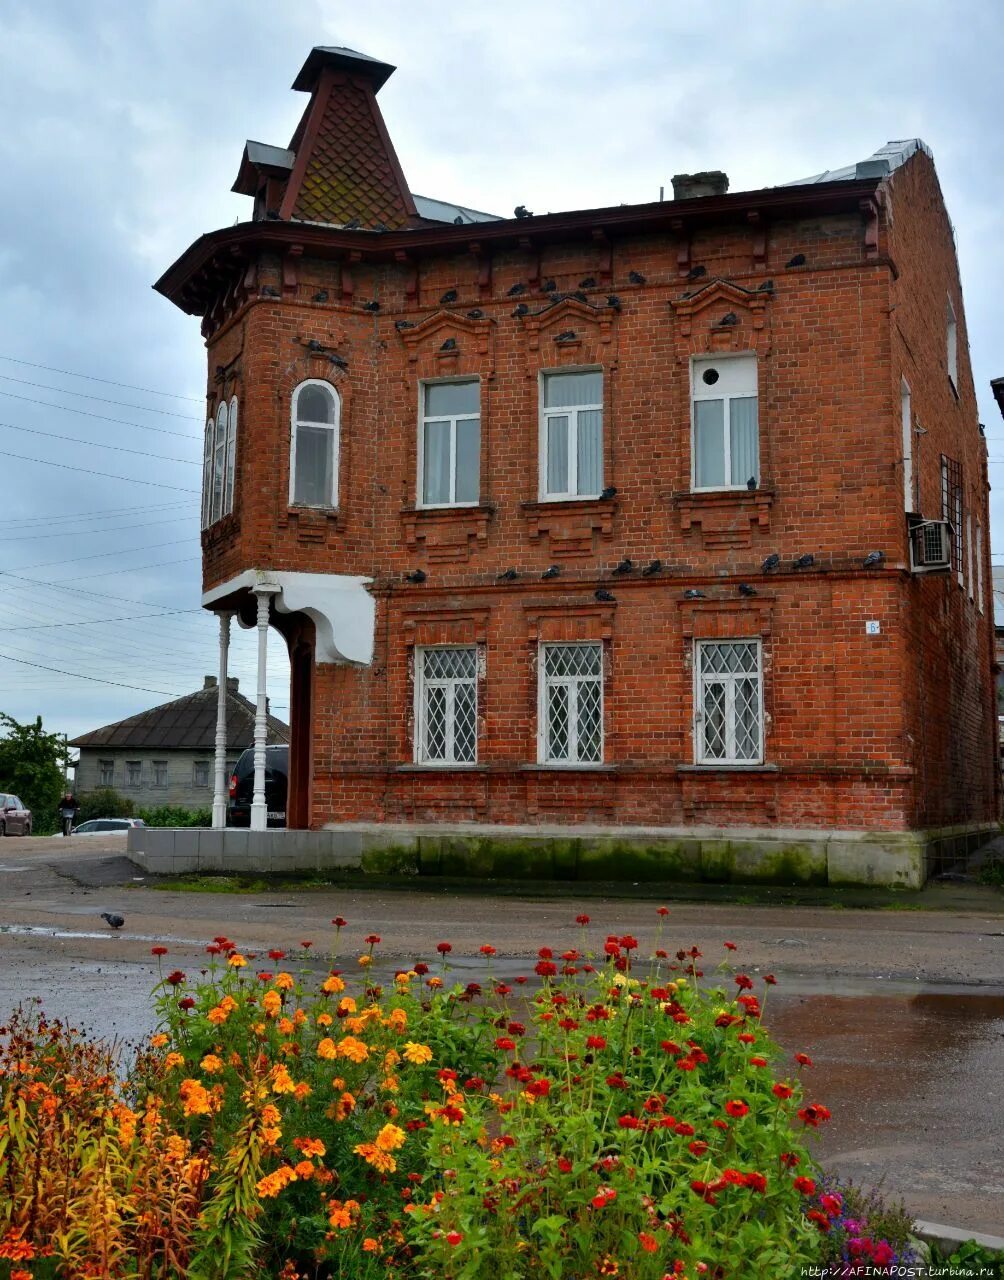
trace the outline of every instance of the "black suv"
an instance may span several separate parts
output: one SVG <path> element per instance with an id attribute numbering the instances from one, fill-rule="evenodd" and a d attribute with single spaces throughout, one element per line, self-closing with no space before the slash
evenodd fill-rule
<path id="1" fill-rule="evenodd" d="M 289 745 L 266 746 L 265 794 L 267 814 L 267 826 L 271 828 L 284 828 L 286 824 L 286 813 L 288 782 Z M 230 778 L 227 825 L 233 827 L 249 827 L 254 786 L 254 748 L 248 748 L 240 756 Z"/>

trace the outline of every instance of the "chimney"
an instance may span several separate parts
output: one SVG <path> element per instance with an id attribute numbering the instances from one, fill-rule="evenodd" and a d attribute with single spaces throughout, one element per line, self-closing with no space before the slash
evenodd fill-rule
<path id="1" fill-rule="evenodd" d="M 239 685 L 239 677 L 231 677 L 227 676 L 227 688 L 229 693 L 237 693 Z M 214 684 L 216 683 L 214 679 Z"/>
<path id="2" fill-rule="evenodd" d="M 728 176 L 723 171 L 705 171 L 693 174 L 679 174 L 672 177 L 674 200 L 682 200 L 713 196 L 720 196 L 727 193 L 729 184 Z"/>
<path id="3" fill-rule="evenodd" d="M 217 677 L 212 675 L 206 675 L 204 678 L 204 690 L 215 689 L 217 686 Z"/>

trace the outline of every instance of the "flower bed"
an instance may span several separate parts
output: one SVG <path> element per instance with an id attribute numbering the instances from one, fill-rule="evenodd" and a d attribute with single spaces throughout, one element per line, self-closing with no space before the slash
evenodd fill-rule
<path id="1" fill-rule="evenodd" d="M 338 918 L 326 977 L 307 964 L 313 944 L 251 957 L 224 936 L 213 940 L 201 975 L 169 970 L 154 989 L 161 1028 L 120 1079 L 109 1050 L 39 1016 L 15 1015 L 5 1030 L 0 1066 L 0 1186 L 0 1275 L 146 1277 L 313 1277 L 585 1280 L 609 1275 L 642 1280 L 700 1276 L 774 1279 L 820 1261 L 831 1223 L 844 1217 L 841 1195 L 823 1189 L 805 1141 L 830 1113 L 802 1092 L 807 1054 L 786 1062 L 761 1025 L 772 976 L 757 987 L 726 958 L 706 980 L 697 948 L 670 954 L 660 945 L 641 967 L 634 937 L 611 937 L 591 948 L 584 916 L 581 942 L 558 955 L 543 946 L 531 971 L 507 981 L 493 973 L 494 948 L 485 944 L 483 981 L 461 984 L 450 973 L 450 943 L 438 943 L 434 962 L 418 962 L 378 983 L 371 968 L 381 939 L 372 934 L 346 974 L 337 949 L 345 922 Z"/>

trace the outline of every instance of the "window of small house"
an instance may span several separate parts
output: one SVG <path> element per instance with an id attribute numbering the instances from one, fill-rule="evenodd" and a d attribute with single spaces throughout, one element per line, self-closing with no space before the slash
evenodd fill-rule
<path id="1" fill-rule="evenodd" d="M 100 759 L 98 765 L 99 785 L 103 787 L 111 787 L 114 782 L 114 760 Z"/>
<path id="2" fill-rule="evenodd" d="M 207 760 L 193 762 L 193 786 L 198 787 L 208 787 L 210 779 L 210 762 Z"/>
<path id="3" fill-rule="evenodd" d="M 692 480 L 694 489 L 745 489 L 759 480 L 758 392 L 756 356 L 750 355 L 730 358 L 695 359 L 692 366 Z"/>
<path id="4" fill-rule="evenodd" d="M 540 461 L 540 497 L 545 500 L 566 499 L 576 497 L 598 497 L 603 489 L 602 399 L 603 389 L 602 370 L 547 372 L 541 378 Z"/>
<path id="5" fill-rule="evenodd" d="M 478 380 L 427 382 L 421 388 L 422 402 L 419 441 L 419 492 L 421 506 L 457 506 L 478 504 L 480 497 L 480 384 Z"/>
<path id="6" fill-rule="evenodd" d="M 340 400 L 336 391 L 328 383 L 318 380 L 309 380 L 300 384 L 293 393 L 292 402 L 290 485 L 290 505 L 333 508 L 337 506 L 339 457 Z"/>

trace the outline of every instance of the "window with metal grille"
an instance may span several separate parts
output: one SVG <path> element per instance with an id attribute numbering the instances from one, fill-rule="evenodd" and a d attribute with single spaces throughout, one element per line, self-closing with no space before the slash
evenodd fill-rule
<path id="1" fill-rule="evenodd" d="M 942 503 L 942 518 L 950 522 L 952 526 L 952 565 L 957 574 L 959 584 L 963 584 L 963 512 L 962 467 L 959 461 L 942 454 L 941 459 Z"/>
<path id="2" fill-rule="evenodd" d="M 694 489 L 746 489 L 752 480 L 754 487 L 759 480 L 758 394 L 756 356 L 748 356 L 694 360 L 692 368 L 692 413 L 693 419 L 692 478 Z"/>
<path id="3" fill-rule="evenodd" d="M 430 648 L 417 650 L 415 658 L 416 682 L 416 762 L 424 764 L 474 764 L 477 760 L 477 648 L 472 646 L 460 648 Z"/>
<path id="4" fill-rule="evenodd" d="M 603 754 L 602 699 L 602 646 L 598 644 L 544 644 L 542 648 L 539 665 L 539 759 L 541 763 L 562 764 L 601 763 Z"/>
<path id="5" fill-rule="evenodd" d="M 761 650 L 759 640 L 725 642 L 698 641 L 696 647 L 695 745 L 697 763 L 761 763 L 763 758 L 763 712 Z"/>
<path id="6" fill-rule="evenodd" d="M 550 372 L 541 375 L 540 470 L 540 496 L 544 500 L 599 496 L 603 489 L 602 405 L 602 370 Z"/>
<path id="7" fill-rule="evenodd" d="M 334 388 L 322 380 L 311 379 L 302 383 L 294 390 L 291 405 L 291 448 L 289 501 L 291 505 L 335 508 L 338 504 L 340 399 Z"/>
<path id="8" fill-rule="evenodd" d="M 419 438 L 419 500 L 421 506 L 456 506 L 477 504 L 480 498 L 480 383 L 476 380 L 426 383 L 422 388 L 422 415 Z"/>

